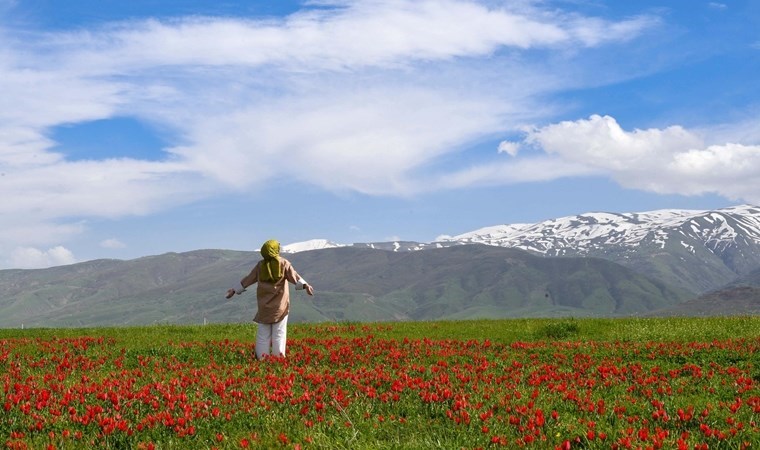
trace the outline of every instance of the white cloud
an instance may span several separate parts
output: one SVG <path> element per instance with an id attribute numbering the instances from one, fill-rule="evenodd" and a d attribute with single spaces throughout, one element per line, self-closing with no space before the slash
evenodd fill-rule
<path id="1" fill-rule="evenodd" d="M 186 165 L 168 162 L 153 162 L 124 159 L 112 160 L 66 162 L 42 165 L 24 169 L 9 168 L 7 173 L 0 180 L 3 192 L 9 194 L 0 205 L 0 215 L 11 215 L 21 211 L 32 211 L 38 217 L 52 218 L 74 216 L 118 217 L 129 214 L 145 214 L 168 204 L 177 204 L 179 200 L 188 201 L 204 193 L 202 179 L 189 186 Z"/>
<path id="2" fill-rule="evenodd" d="M 125 248 L 127 247 L 125 243 L 124 243 L 118 239 L 114 238 L 109 238 L 111 239 L 107 239 L 100 242 L 100 247 L 110 249 L 120 249 Z"/>
<path id="3" fill-rule="evenodd" d="M 597 20 L 587 22 L 556 17 L 530 16 L 500 8 L 492 8 L 472 2 L 441 0 L 437 1 L 348 2 L 340 7 L 311 9 L 280 19 L 254 20 L 195 17 L 166 22 L 152 20 L 129 22 L 94 30 L 64 33 L 46 41 L 47 46 L 67 55 L 58 61 L 65 66 L 88 67 L 91 73 L 100 74 L 116 70 L 142 70 L 179 65 L 233 65 L 253 67 L 271 64 L 291 70 L 341 70 L 360 67 L 397 65 L 420 60 L 428 61 L 489 54 L 501 46 L 524 48 L 574 43 L 577 39 L 596 43 L 608 39 L 611 30 L 628 21 L 613 23 Z M 630 34 L 651 25 L 638 21 L 630 27 Z"/>
<path id="4" fill-rule="evenodd" d="M 613 117 L 593 115 L 588 119 L 563 122 L 535 129 L 528 134 L 527 142 L 536 146 L 568 163 L 583 165 L 615 180 L 623 186 L 666 194 L 697 195 L 707 193 L 716 193 L 731 199 L 760 203 L 760 145 L 729 143 L 707 145 L 699 134 L 674 125 L 669 128 L 625 131 Z"/>
<path id="5" fill-rule="evenodd" d="M 420 180 L 411 186 L 416 192 L 428 192 L 449 189 L 456 189 L 477 186 L 491 186 L 506 185 L 533 182 L 549 181 L 561 178 L 595 175 L 600 175 L 600 171 L 587 165 L 551 156 L 536 156 L 526 158 L 478 165 L 462 169 L 457 171 Z"/>
<path id="6" fill-rule="evenodd" d="M 8 251 L 7 249 L 15 247 L 22 243 L 29 246 L 46 246 L 65 241 L 86 231 L 85 225 L 81 222 L 58 222 L 36 215 L 29 217 L 21 217 L 8 214 L 0 214 L 3 219 L 0 236 L 0 254 L 3 254 L 2 250 Z"/>
<path id="7" fill-rule="evenodd" d="M 513 157 L 517 155 L 520 148 L 520 143 L 507 141 L 503 141 L 499 143 L 497 151 L 500 153 L 506 153 Z"/>
<path id="8" fill-rule="evenodd" d="M 760 114 L 760 110 L 747 110 L 742 115 L 746 119 L 736 122 L 723 124 L 711 125 L 703 129 L 694 130 L 697 134 L 705 136 L 705 141 L 711 145 L 729 142 L 739 143 L 747 145 L 752 145 L 760 142 L 760 122 L 757 118 Z"/>
<path id="9" fill-rule="evenodd" d="M 630 19 L 614 23 L 610 23 L 602 19 L 590 17 L 577 17 L 572 19 L 570 29 L 575 39 L 589 47 L 597 46 L 607 42 L 618 41 L 626 41 L 634 38 L 640 35 L 642 30 L 654 27 L 661 23 L 657 18 L 650 16 L 639 16 Z"/>
<path id="10" fill-rule="evenodd" d="M 441 156 L 456 150 L 458 146 L 480 135 L 486 130 L 492 133 L 504 126 L 503 120 L 489 113 L 501 107 L 495 102 L 485 98 L 472 101 L 450 92 L 429 90 L 422 86 L 415 88 L 374 88 L 370 86 L 363 89 L 349 88 L 343 92 L 333 91 L 284 104 L 273 104 L 265 111 L 259 109 L 243 111 L 231 118 L 220 118 L 213 124 L 198 123 L 194 132 L 196 147 L 179 149 L 194 167 L 203 167 L 206 172 L 241 187 L 270 177 L 287 176 L 334 191 L 348 190 L 373 194 L 408 194 L 411 179 L 410 172 Z M 309 167 L 309 171 L 290 171 L 290 166 Z M 258 142 L 258 148 L 250 148 L 251 140 Z M 283 165 L 282 156 L 286 154 L 289 164 Z M 245 131 L 232 133 L 244 125 Z M 229 131 L 223 139 L 222 129 Z M 219 152 L 212 156 L 211 149 Z M 237 167 L 232 173 L 229 167 Z"/>
<path id="11" fill-rule="evenodd" d="M 613 117 L 593 115 L 588 120 L 565 121 L 547 126 L 531 131 L 526 141 L 531 144 L 537 144 L 548 153 L 561 156 L 565 160 L 577 162 L 604 170 L 624 172 L 633 168 L 641 168 L 648 169 L 667 161 L 671 153 L 680 149 L 696 148 L 702 145 L 702 139 L 678 126 L 673 126 L 663 130 L 656 129 L 627 131 L 623 130 Z"/>
<path id="12" fill-rule="evenodd" d="M 21 247 L 17 248 L 12 252 L 10 261 L 11 267 L 29 269 L 44 268 L 54 266 L 72 264 L 77 262 L 72 252 L 62 246 L 56 246 L 45 251 L 30 247 Z"/>

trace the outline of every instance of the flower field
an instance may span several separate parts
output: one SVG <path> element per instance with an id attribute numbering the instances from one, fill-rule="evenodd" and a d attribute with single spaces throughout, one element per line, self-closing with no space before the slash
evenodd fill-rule
<path id="1" fill-rule="evenodd" d="M 760 448 L 760 338 L 748 329 L 716 338 L 685 335 L 677 340 L 653 334 L 650 339 L 613 339 L 596 330 L 615 328 L 606 322 L 514 322 L 506 320 L 462 325 L 457 323 L 308 325 L 292 326 L 287 357 L 256 361 L 253 355 L 254 326 L 77 330 L 22 330 L 0 333 L 0 408 L 0 445 L 10 449 L 122 448 L 126 449 L 249 448 L 525 448 L 671 449 Z M 701 326 L 682 320 L 682 334 Z M 524 339 L 515 339 L 509 328 L 521 328 Z M 672 324 L 661 327 L 672 334 Z"/>

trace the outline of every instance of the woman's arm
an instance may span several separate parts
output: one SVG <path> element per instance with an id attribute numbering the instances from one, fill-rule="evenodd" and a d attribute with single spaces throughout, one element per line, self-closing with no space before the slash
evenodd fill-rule
<path id="1" fill-rule="evenodd" d="M 302 278 L 297 272 L 292 265 L 288 262 L 285 268 L 285 275 L 288 280 L 295 285 L 296 290 L 306 290 L 308 295 L 313 296 L 314 291 L 313 287 Z"/>
<path id="2" fill-rule="evenodd" d="M 228 289 L 225 297 L 228 299 L 232 297 L 236 294 L 240 294 L 246 290 L 246 288 L 252 285 L 258 281 L 259 268 L 261 263 L 262 262 L 258 262 L 248 275 L 241 280 L 238 286 Z"/>
<path id="3" fill-rule="evenodd" d="M 312 286 L 306 282 L 303 278 L 299 278 L 297 283 L 296 285 L 296 289 L 305 289 L 308 295 L 313 296 L 314 291 Z"/>

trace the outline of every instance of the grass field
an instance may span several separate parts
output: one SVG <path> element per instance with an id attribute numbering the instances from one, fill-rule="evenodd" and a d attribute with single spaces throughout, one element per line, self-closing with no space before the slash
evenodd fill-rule
<path id="1" fill-rule="evenodd" d="M 158 449 L 215 448 L 682 448 L 760 448 L 760 317 L 694 319 L 543 319 L 437 322 L 309 324 L 289 326 L 288 357 L 258 361 L 252 356 L 256 325 L 164 326 L 128 328 L 0 330 L 0 380 L 2 384 L 0 442 L 6 448 L 119 448 Z"/>

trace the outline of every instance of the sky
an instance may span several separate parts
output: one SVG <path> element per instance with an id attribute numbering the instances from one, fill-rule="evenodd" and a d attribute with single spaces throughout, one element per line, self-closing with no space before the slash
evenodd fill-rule
<path id="1" fill-rule="evenodd" d="M 267 238 L 286 244 L 318 238 L 343 244 L 399 240 L 425 242 L 499 224 L 529 223 L 588 212 L 637 212 L 668 208 L 701 210 L 760 203 L 760 11 L 759 1 L 644 0 L 634 1 L 568 0 L 416 0 L 298 1 L 0 0 L 0 269 L 47 267 L 103 258 L 127 259 L 200 249 L 257 250 Z"/>

